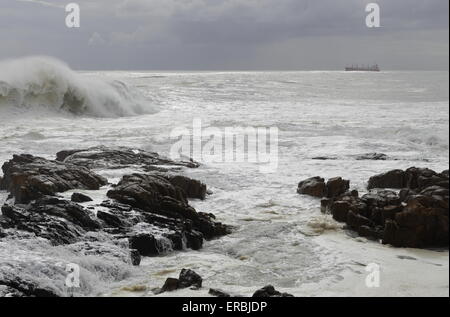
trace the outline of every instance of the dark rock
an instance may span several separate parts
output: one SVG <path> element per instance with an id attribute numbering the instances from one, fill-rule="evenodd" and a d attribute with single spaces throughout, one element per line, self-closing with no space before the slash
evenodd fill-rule
<path id="1" fill-rule="evenodd" d="M 416 192 L 412 190 L 407 188 L 402 188 L 399 193 L 399 197 L 402 202 L 404 202 L 409 198 L 407 197 L 413 196 L 417 194 Z"/>
<path id="2" fill-rule="evenodd" d="M 202 286 L 202 278 L 195 272 L 189 269 L 182 269 L 179 276 L 178 283 L 178 287 L 181 288 L 187 288 L 192 286 L 196 288 L 201 288 Z"/>
<path id="3" fill-rule="evenodd" d="M 141 256 L 138 250 L 134 249 L 131 249 L 130 252 L 130 256 L 131 262 L 133 266 L 139 266 L 141 261 Z"/>
<path id="4" fill-rule="evenodd" d="M 254 293 L 252 297 L 294 297 L 293 295 L 285 293 L 280 293 L 280 292 L 275 290 L 275 288 L 271 285 L 270 285 L 263 287 L 264 288 L 258 290 Z"/>
<path id="5" fill-rule="evenodd" d="M 117 216 L 110 211 L 110 212 L 103 211 L 99 210 L 98 212 L 97 210 L 97 218 L 103 220 L 108 226 L 116 228 L 122 228 L 126 226 L 126 224 Z"/>
<path id="6" fill-rule="evenodd" d="M 173 250 L 182 250 L 183 248 L 183 241 L 184 235 L 183 237 L 183 232 L 177 231 L 164 235 L 172 242 Z M 194 248 L 193 245 L 190 245 L 186 242 L 187 246 L 185 247 L 197 250 L 201 249 L 203 241 L 203 237 L 200 233 L 201 244 L 198 248 Z M 185 232 L 185 236 L 189 234 L 189 232 Z M 188 240 L 187 237 L 186 240 Z"/>
<path id="7" fill-rule="evenodd" d="M 130 248 L 138 251 L 140 255 L 145 256 L 155 256 L 159 254 L 160 253 L 158 248 L 157 241 L 153 235 L 141 233 L 133 236 L 129 238 L 129 240 Z"/>
<path id="8" fill-rule="evenodd" d="M 388 156 L 386 154 L 382 153 L 365 153 L 367 154 L 363 154 L 356 157 L 356 160 L 387 160 L 388 158 Z"/>
<path id="9" fill-rule="evenodd" d="M 422 190 L 425 188 L 437 185 L 441 187 L 448 188 L 448 184 L 449 180 L 448 175 L 445 171 L 439 174 L 432 170 L 425 168 L 421 168 L 411 167 L 405 171 L 399 170 L 395 170 L 382 174 L 374 176 L 370 178 L 368 187 L 369 189 L 378 188 L 391 188 L 400 189 L 407 188 L 411 190 Z"/>
<path id="10" fill-rule="evenodd" d="M 195 230 L 193 230 L 185 232 L 185 235 L 187 243 L 187 247 L 192 249 L 194 250 L 198 250 L 202 248 L 203 244 L 203 234 Z"/>
<path id="11" fill-rule="evenodd" d="M 368 184 L 368 189 L 381 188 L 387 188 L 400 189 L 406 186 L 406 176 L 407 176 L 405 172 L 401 170 L 394 170 L 386 173 L 381 174 L 371 177 Z"/>
<path id="12" fill-rule="evenodd" d="M 350 185 L 350 181 L 342 179 L 341 177 L 337 177 L 335 178 L 329 179 L 326 185 L 327 191 L 326 191 L 328 199 L 329 198 L 337 197 L 343 194 L 349 189 Z"/>
<path id="13" fill-rule="evenodd" d="M 298 187 L 297 192 L 300 194 L 307 195 L 320 198 L 326 196 L 326 186 L 325 181 L 323 178 L 319 177 L 314 177 L 301 181 L 298 185 Z"/>
<path id="14" fill-rule="evenodd" d="M 78 150 L 67 150 L 57 153 L 57 160 L 63 162 L 70 163 L 75 165 L 82 166 L 92 169 L 99 168 L 121 168 L 129 166 L 138 166 L 146 168 L 150 168 L 154 166 L 161 165 L 177 166 L 182 167 L 197 168 L 199 164 L 192 161 L 174 161 L 160 156 L 159 154 L 145 151 L 140 149 L 136 149 L 124 147 L 108 147 L 101 146 Z"/>
<path id="15" fill-rule="evenodd" d="M 317 157 L 313 157 L 312 160 L 336 160 L 339 158 L 335 157 L 329 157 L 323 156 L 319 156 Z"/>
<path id="16" fill-rule="evenodd" d="M 395 218 L 396 214 L 403 211 L 403 206 L 401 205 L 391 205 L 384 207 L 382 210 L 382 222 L 385 223 L 387 219 L 391 220 L 395 220 Z"/>
<path id="17" fill-rule="evenodd" d="M 79 193 L 73 193 L 71 197 L 71 201 L 79 203 L 81 203 L 93 201 L 89 196 Z"/>
<path id="18" fill-rule="evenodd" d="M 382 208 L 389 205 L 397 205 L 401 204 L 401 200 L 399 196 L 398 196 L 396 192 L 389 190 L 378 190 L 376 191 L 372 191 L 367 194 L 362 196 L 361 200 L 365 203 L 371 208 L 377 207 Z"/>
<path id="19" fill-rule="evenodd" d="M 347 225 L 351 228 L 357 231 L 360 227 L 365 226 L 370 227 L 374 227 L 374 223 L 372 221 L 365 217 L 359 214 L 354 213 L 353 211 L 349 211 L 347 215 Z"/>
<path id="20" fill-rule="evenodd" d="M 182 269 L 178 279 L 174 278 L 167 278 L 163 287 L 155 292 L 157 294 L 161 294 L 161 293 L 174 291 L 180 289 L 192 287 L 198 289 L 202 287 L 202 278 L 198 274 L 191 270 L 187 269 Z"/>
<path id="21" fill-rule="evenodd" d="M 230 228 L 214 220 L 210 214 L 197 213 L 193 207 L 189 206 L 185 192 L 171 183 L 164 177 L 159 174 L 133 174 L 124 176 L 117 186 L 107 193 L 108 197 L 114 199 L 123 204 L 128 204 L 134 208 L 138 208 L 148 213 L 159 215 L 185 222 L 189 220 L 193 230 L 201 232 L 206 239 L 222 236 L 230 232 Z"/>
<path id="22" fill-rule="evenodd" d="M 80 189 L 97 190 L 102 186 L 107 184 L 107 180 L 91 171 L 86 168 L 70 164 L 65 164 L 60 162 L 47 160 L 43 158 L 36 157 L 29 155 L 14 155 L 13 159 L 3 165 L 3 169 L 4 177 L 0 184 L 0 189 L 9 191 L 15 198 L 17 203 L 28 203 L 45 195 L 54 195 L 55 193 L 62 192 L 73 189 Z"/>
<path id="23" fill-rule="evenodd" d="M 418 247 L 441 246 L 448 246 L 449 240 L 449 215 L 448 210 L 433 206 L 436 204 L 433 197 L 428 197 L 418 196 L 410 200 L 402 212 L 395 214 L 395 220 L 386 221 L 385 232 L 383 243 L 390 244 L 399 247 Z"/>
<path id="24" fill-rule="evenodd" d="M 324 198 L 321 201 L 321 211 L 322 213 L 326 213 L 328 212 L 333 201 L 332 199 Z"/>
<path id="25" fill-rule="evenodd" d="M 182 189 L 188 198 L 195 198 L 203 200 L 205 199 L 207 192 L 207 186 L 201 182 L 181 175 L 168 175 L 167 178 L 172 185 L 181 189 Z"/>
<path id="26" fill-rule="evenodd" d="M 380 231 L 373 227 L 363 225 L 357 229 L 358 234 L 363 237 L 374 240 L 378 240 L 382 238 L 382 230 Z"/>
<path id="27" fill-rule="evenodd" d="M 166 292 L 171 292 L 177 290 L 179 287 L 179 280 L 175 278 L 167 278 L 162 288 L 155 293 L 158 294 Z"/>
<path id="28" fill-rule="evenodd" d="M 55 204 L 47 204 L 44 198 L 29 205 L 21 207 L 4 205 L 2 208 L 3 219 L 0 223 L 2 227 L 15 229 L 33 233 L 37 236 L 48 239 L 53 245 L 70 244 L 79 241 L 87 231 L 94 231 L 100 229 L 100 224 L 90 217 L 90 213 L 80 206 L 71 202 L 61 200 Z M 49 202 L 54 202 L 52 198 Z"/>
<path id="29" fill-rule="evenodd" d="M 60 294 L 53 290 L 49 288 L 39 286 L 34 282 L 26 280 L 18 276 L 0 276 L 0 296 L 2 293 L 6 296 L 15 297 L 32 297 L 51 298 L 60 297 Z"/>
<path id="30" fill-rule="evenodd" d="M 435 182 L 437 182 L 441 179 L 437 175 L 437 173 L 429 169 L 425 168 L 421 168 L 411 167 L 405 171 L 406 177 L 406 182 L 403 187 L 408 188 L 413 190 L 422 188 L 430 186 Z M 433 179 L 434 177 L 434 181 L 433 183 Z"/>
<path id="31" fill-rule="evenodd" d="M 231 295 L 221 290 L 217 289 L 210 288 L 208 293 L 213 296 L 218 297 L 224 298 L 225 297 L 231 297 Z"/>
<path id="32" fill-rule="evenodd" d="M 332 203 L 330 208 L 331 214 L 332 214 L 334 219 L 339 222 L 345 222 L 347 221 L 347 217 L 351 206 L 349 202 L 343 201 L 337 201 L 333 203 Z"/>
<path id="33" fill-rule="evenodd" d="M 397 170 L 375 176 L 369 181 L 369 188 L 401 188 L 399 195 L 395 191 L 382 189 L 373 190 L 359 198 L 359 194 L 346 192 L 335 197 L 323 199 L 321 203 L 321 212 L 330 211 L 334 219 L 340 222 L 345 222 L 347 226 L 359 235 L 398 247 L 414 247 L 419 248 L 448 246 L 449 214 L 448 170 L 439 174 L 429 169 L 413 167 L 405 171 Z"/>

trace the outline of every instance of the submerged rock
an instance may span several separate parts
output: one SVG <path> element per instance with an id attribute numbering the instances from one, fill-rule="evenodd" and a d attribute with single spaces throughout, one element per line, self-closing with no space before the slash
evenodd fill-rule
<path id="1" fill-rule="evenodd" d="M 179 276 L 179 288 L 187 288 L 192 286 L 196 288 L 201 288 L 202 286 L 202 277 L 192 270 L 188 269 L 182 269 Z"/>
<path id="2" fill-rule="evenodd" d="M 89 196 L 79 193 L 73 193 L 71 197 L 71 201 L 79 203 L 81 203 L 93 201 Z"/>
<path id="3" fill-rule="evenodd" d="M 386 154 L 382 153 L 367 153 L 359 155 L 356 158 L 356 160 L 383 160 L 383 161 L 388 159 L 388 157 Z"/>
<path id="4" fill-rule="evenodd" d="M 254 293 L 252 297 L 294 297 L 293 295 L 286 293 L 282 293 L 278 291 L 276 291 L 274 287 L 272 285 L 268 285 L 258 290 Z"/>
<path id="5" fill-rule="evenodd" d="M 28 203 L 45 195 L 51 195 L 73 189 L 82 189 L 97 190 L 102 186 L 107 184 L 107 180 L 86 168 L 70 164 L 63 163 L 29 155 L 14 155 L 12 159 L 4 164 L 2 168 L 4 176 L 0 184 L 0 189 L 9 191 L 15 198 L 16 203 Z"/>
<path id="6" fill-rule="evenodd" d="M 167 278 L 162 288 L 155 291 L 156 294 L 161 294 L 161 293 L 174 291 L 178 289 L 182 289 L 190 287 L 194 289 L 200 289 L 202 286 L 202 281 L 203 281 L 202 277 L 192 270 L 188 269 L 182 269 L 180 273 L 178 278 Z"/>
<path id="7" fill-rule="evenodd" d="M 125 147 L 111 147 L 99 146 L 85 149 L 71 150 L 66 150 L 58 152 L 56 156 L 58 161 L 85 167 L 92 169 L 103 168 L 122 168 L 132 166 L 150 167 L 160 165 L 167 165 L 183 167 L 195 168 L 199 167 L 199 164 L 193 161 L 174 161 L 163 157 L 156 153 L 145 151 L 140 149 L 136 149 Z"/>
<path id="8" fill-rule="evenodd" d="M 213 296 L 218 297 L 224 298 L 227 297 L 231 297 L 231 295 L 221 290 L 217 289 L 211 288 L 208 293 Z"/>

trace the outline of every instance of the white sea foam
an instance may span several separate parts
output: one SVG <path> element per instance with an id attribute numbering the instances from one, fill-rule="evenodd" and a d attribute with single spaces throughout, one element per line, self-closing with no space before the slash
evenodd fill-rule
<path id="1" fill-rule="evenodd" d="M 81 114 L 108 117 L 135 115 L 154 112 L 155 108 L 151 106 L 140 96 L 123 82 L 118 80 L 106 81 L 76 73 L 62 62 L 50 57 L 28 57 L 0 62 L 0 108 L 9 107 L 35 108 L 42 107 L 57 111 L 65 111 L 75 114 Z"/>

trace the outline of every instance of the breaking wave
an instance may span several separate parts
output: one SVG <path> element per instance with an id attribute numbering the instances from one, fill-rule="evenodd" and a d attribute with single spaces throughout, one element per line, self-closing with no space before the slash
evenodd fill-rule
<path id="1" fill-rule="evenodd" d="M 53 111 L 63 111 L 78 115 L 89 115 L 103 117 L 129 116 L 155 112 L 155 108 L 141 96 L 121 81 L 103 80 L 77 73 L 69 68 L 66 64 L 56 59 L 48 57 L 28 57 L 0 62 L 0 109 L 8 107 L 30 109 L 39 108 L 48 108 Z"/>

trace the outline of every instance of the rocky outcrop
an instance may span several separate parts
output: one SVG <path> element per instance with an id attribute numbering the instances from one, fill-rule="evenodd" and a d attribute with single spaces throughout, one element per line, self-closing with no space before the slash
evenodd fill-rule
<path id="1" fill-rule="evenodd" d="M 197 180 L 192 179 L 182 175 L 165 174 L 167 175 L 163 175 L 172 185 L 176 187 L 181 189 L 185 194 L 187 198 L 191 198 L 204 200 L 206 198 L 207 190 L 207 186 L 201 182 Z"/>
<path id="2" fill-rule="evenodd" d="M 127 204 L 134 208 L 137 208 L 151 215 L 158 215 L 179 221 L 184 227 L 190 229 L 195 234 L 199 232 L 207 239 L 209 239 L 227 234 L 230 230 L 230 228 L 220 223 L 214 221 L 215 217 L 211 214 L 198 213 L 188 204 L 187 195 L 182 189 L 174 185 L 166 178 L 158 174 L 136 174 L 124 176 L 114 189 L 110 190 L 107 194 L 109 197 L 123 204 Z"/>
<path id="3" fill-rule="evenodd" d="M 388 157 L 386 154 L 382 153 L 378 153 L 374 152 L 376 153 L 367 153 L 359 155 L 356 158 L 356 160 L 380 160 L 384 161 L 388 159 Z"/>
<path id="4" fill-rule="evenodd" d="M 71 197 L 71 201 L 73 202 L 82 203 L 93 201 L 89 196 L 79 193 L 73 193 Z"/>
<path id="5" fill-rule="evenodd" d="M 31 233 L 38 237 L 47 239 L 54 245 L 71 245 L 85 241 L 92 241 L 93 237 L 89 232 L 98 231 L 110 236 L 111 241 L 128 239 L 130 248 L 129 255 L 132 265 L 139 265 L 141 256 L 153 256 L 163 254 L 169 251 L 187 248 L 198 250 L 203 246 L 204 239 L 212 239 L 229 233 L 231 228 L 216 221 L 213 214 L 199 213 L 189 205 L 188 198 L 205 199 L 207 190 L 206 185 L 199 181 L 171 172 L 152 171 L 145 174 L 136 174 L 124 176 L 120 183 L 107 193 L 110 198 L 98 205 L 89 197 L 80 193 L 74 193 L 69 201 L 55 195 L 60 192 L 76 189 L 96 190 L 107 183 L 107 180 L 91 171 L 90 168 L 120 168 L 130 165 L 144 167 L 150 171 L 152 165 L 166 165 L 199 167 L 195 162 L 176 162 L 162 158 L 158 154 L 124 148 L 113 148 L 98 147 L 85 150 L 64 151 L 57 154 L 58 160 L 54 161 L 28 155 L 16 155 L 3 166 L 4 177 L 0 179 L 1 188 L 8 190 L 15 199 L 15 205 L 4 204 L 0 217 L 0 238 L 7 236 L 10 228 Z M 92 203 L 82 206 L 77 203 Z"/>
<path id="6" fill-rule="evenodd" d="M 350 181 L 342 179 L 341 177 L 337 177 L 335 178 L 329 179 L 326 185 L 326 197 L 331 198 L 336 197 L 344 193 L 349 189 L 350 185 Z"/>
<path id="7" fill-rule="evenodd" d="M 339 177 L 329 179 L 325 184 L 325 178 L 317 177 L 313 177 L 300 182 L 298 186 L 297 192 L 303 195 L 307 195 L 320 198 L 325 197 L 331 198 L 336 197 L 344 193 L 348 190 L 350 186 L 350 182 Z"/>
<path id="8" fill-rule="evenodd" d="M 131 265 L 139 265 L 143 256 L 158 256 L 174 250 L 182 250 L 186 248 L 197 250 L 202 248 L 204 240 L 218 237 L 230 233 L 230 227 L 216 221 L 214 214 L 197 212 L 189 203 L 188 199 L 205 199 L 207 194 L 207 186 L 199 181 L 174 172 L 183 167 L 199 167 L 194 161 L 178 162 L 163 158 L 157 154 L 134 149 L 97 147 L 84 150 L 63 151 L 59 153 L 55 161 L 29 155 L 14 155 L 12 159 L 3 165 L 4 176 L 0 178 L 0 189 L 9 191 L 15 201 L 10 200 L 1 208 L 0 221 L 0 239 L 6 238 L 37 237 L 48 240 L 53 246 L 62 246 L 70 252 L 87 256 L 101 256 L 105 259 L 116 259 Z M 73 193 L 69 201 L 58 194 L 70 190 L 97 190 L 109 182 L 91 170 L 97 168 L 123 168 L 129 166 L 143 172 L 124 176 L 107 194 L 110 199 L 98 204 L 87 196 L 78 192 Z M 23 281 L 17 275 L 7 279 L 0 274 L 0 295 L 11 296 L 55 296 L 59 295 Z M 190 270 L 183 270 L 175 283 L 169 280 L 164 287 L 165 291 L 177 288 L 201 288 L 202 278 Z"/>
<path id="9" fill-rule="evenodd" d="M 82 189 L 97 190 L 102 186 L 107 184 L 107 180 L 86 168 L 70 164 L 63 163 L 29 155 L 14 155 L 12 159 L 4 164 L 2 168 L 4 176 L 0 184 L 0 189 L 9 191 L 15 198 L 16 203 L 27 203 L 46 195 L 51 195 L 73 189 Z"/>
<path id="10" fill-rule="evenodd" d="M 307 195 L 320 198 L 326 196 L 326 186 L 325 181 L 323 178 L 316 176 L 318 177 L 314 177 L 301 181 L 298 185 L 297 193 L 304 195 Z"/>
<path id="11" fill-rule="evenodd" d="M 322 199 L 322 210 L 330 212 L 336 221 L 345 222 L 349 228 L 355 231 L 361 236 L 381 241 L 385 244 L 390 244 L 397 247 L 414 247 L 418 248 L 448 246 L 449 242 L 449 185 L 448 170 L 440 173 L 427 169 L 411 168 L 405 171 L 397 170 L 371 177 L 368 188 L 403 188 L 399 193 L 390 190 L 382 189 L 372 190 L 367 194 L 360 197 L 354 193 L 347 192 L 332 199 Z"/>
<path id="12" fill-rule="evenodd" d="M 275 289 L 272 285 L 268 285 L 258 290 L 254 293 L 252 297 L 294 297 L 293 295 L 286 293 L 282 293 L 276 290 Z"/>
<path id="13" fill-rule="evenodd" d="M 59 297 L 60 295 L 52 290 L 38 285 L 34 282 L 22 279 L 21 277 L 15 275 L 13 276 L 4 276 L 0 275 L 0 297 L 47 297 L 51 298 L 55 297 Z"/>
<path id="14" fill-rule="evenodd" d="M 2 214 L 0 217 L 0 226 L 9 229 L 15 229 L 33 233 L 38 237 L 47 239 L 54 245 L 70 244 L 79 241 L 86 232 L 100 229 L 100 223 L 91 217 L 89 213 L 82 207 L 74 203 L 51 197 L 45 197 L 29 205 L 25 206 L 13 206 L 5 205 L 1 208 Z"/>
<path id="15" fill-rule="evenodd" d="M 231 295 L 219 289 L 210 288 L 212 289 L 209 289 L 208 294 L 209 294 L 215 297 L 220 297 L 222 298 L 231 297 Z"/>
<path id="16" fill-rule="evenodd" d="M 199 164 L 191 160 L 187 161 L 174 161 L 163 157 L 156 153 L 145 151 L 141 149 L 134 149 L 126 147 L 109 147 L 100 146 L 84 149 L 58 151 L 56 157 L 57 161 L 85 167 L 90 169 L 105 168 L 113 169 L 114 168 L 121 168 L 133 166 L 138 166 L 152 170 L 154 170 L 153 166 L 165 165 L 194 168 L 199 167 Z"/>
<path id="17" fill-rule="evenodd" d="M 202 277 L 192 270 L 188 269 L 182 269 L 179 275 L 178 279 L 174 278 L 167 278 L 162 288 L 155 291 L 156 294 L 161 294 L 161 293 L 174 291 L 178 289 L 190 288 L 195 289 L 201 289 L 203 280 Z"/>
<path id="18" fill-rule="evenodd" d="M 406 188 L 413 190 L 419 190 L 419 191 L 431 186 L 437 186 L 449 189 L 448 188 L 448 170 L 441 173 L 438 173 L 432 170 L 425 168 L 420 168 L 412 167 L 406 170 L 393 170 L 382 174 L 376 175 L 370 178 L 368 184 L 368 189 L 381 188 L 401 189 Z"/>

